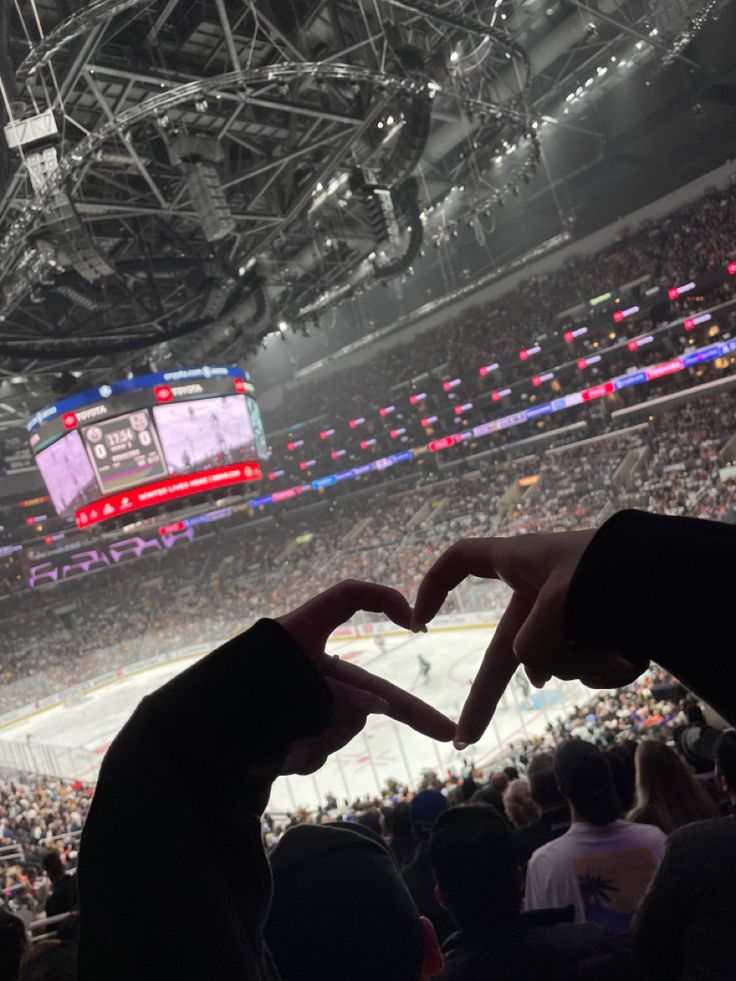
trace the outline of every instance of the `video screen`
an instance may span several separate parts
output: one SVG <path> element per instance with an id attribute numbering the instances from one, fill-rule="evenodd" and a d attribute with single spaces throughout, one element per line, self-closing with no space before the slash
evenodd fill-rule
<path id="1" fill-rule="evenodd" d="M 83 436 L 103 494 L 111 494 L 167 476 L 167 472 L 159 442 L 148 411 L 145 409 L 101 421 L 84 429 Z"/>
<path id="2" fill-rule="evenodd" d="M 86 527 L 130 512 L 220 488 L 233 488 L 225 493 L 237 493 L 236 486 L 262 477 L 258 460 L 268 459 L 268 448 L 252 386 L 245 372 L 234 366 L 202 366 L 128 378 L 82 392 L 39 410 L 27 423 L 30 447 L 59 516 L 74 517 L 78 527 Z"/>
<path id="3" fill-rule="evenodd" d="M 256 455 L 255 438 L 244 398 L 234 395 L 183 403 L 172 403 L 153 407 L 153 411 L 169 474 L 181 474 L 251 459 Z"/>
<path id="4" fill-rule="evenodd" d="M 51 500 L 58 514 L 64 517 L 71 515 L 77 508 L 99 496 L 98 487 L 94 472 L 78 432 L 74 431 L 63 437 L 36 455 L 36 462 L 48 489 Z"/>

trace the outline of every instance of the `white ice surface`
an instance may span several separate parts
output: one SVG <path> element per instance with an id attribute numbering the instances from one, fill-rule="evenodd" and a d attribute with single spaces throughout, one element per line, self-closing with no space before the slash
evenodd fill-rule
<path id="1" fill-rule="evenodd" d="M 328 761 L 318 774 L 280 778 L 274 785 L 270 807 L 276 811 L 290 811 L 301 805 L 311 807 L 329 791 L 341 800 L 376 791 L 376 784 L 390 777 L 414 787 L 422 770 L 461 766 L 463 757 L 482 765 L 513 739 L 540 732 L 587 690 L 577 683 L 557 683 L 558 690 L 544 690 L 547 707 L 539 707 L 540 694 L 531 689 L 538 706 L 529 705 L 518 685 L 513 682 L 480 744 L 460 754 L 449 744 L 439 744 L 390 719 L 374 715 L 362 733 Z M 0 742 L 14 741 L 18 753 L 29 751 L 39 755 L 48 746 L 69 776 L 92 777 L 107 747 L 143 696 L 150 693 L 190 663 L 183 660 L 150 669 L 85 695 L 77 704 L 56 706 L 1 730 Z M 421 696 L 453 719 L 457 717 L 489 639 L 489 630 L 431 631 L 425 635 L 387 637 L 385 654 L 371 638 L 351 639 L 333 643 L 329 649 Z M 432 663 L 428 680 L 420 679 L 418 660 L 419 652 Z"/>

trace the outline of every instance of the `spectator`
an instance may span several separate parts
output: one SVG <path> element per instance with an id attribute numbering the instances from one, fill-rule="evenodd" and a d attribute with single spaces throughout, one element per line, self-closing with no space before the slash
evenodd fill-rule
<path id="1" fill-rule="evenodd" d="M 735 976 L 733 925 L 736 920 L 736 821 L 730 817 L 695 822 L 680 828 L 670 836 L 662 862 L 634 920 L 633 931 L 637 956 L 648 978 L 676 981 L 724 981 Z M 715 750 L 718 779 L 732 801 L 736 796 L 736 732 L 729 730 L 720 736 Z"/>
<path id="2" fill-rule="evenodd" d="M 723 732 L 715 746 L 716 770 L 716 780 L 719 790 L 726 796 L 731 812 L 736 806 L 736 730 L 731 729 Z"/>
<path id="3" fill-rule="evenodd" d="M 604 754 L 611 770 L 618 795 L 625 812 L 631 810 L 634 804 L 636 774 L 634 761 L 637 745 L 634 739 L 629 739 L 622 743 L 607 748 Z"/>
<path id="4" fill-rule="evenodd" d="M 356 823 L 364 826 L 370 829 L 377 837 L 382 837 L 383 833 L 383 820 L 381 812 L 378 808 L 374 807 L 360 813 L 356 819 Z"/>
<path id="5" fill-rule="evenodd" d="M 25 927 L 21 919 L 3 910 L 0 910 L 0 980 L 5 981 L 18 981 L 21 960 L 28 947 L 28 942 Z"/>
<path id="6" fill-rule="evenodd" d="M 455 926 L 446 910 L 437 903 L 434 890 L 434 880 L 429 852 L 429 839 L 431 830 L 437 817 L 449 807 L 445 798 L 438 790 L 427 789 L 420 792 L 411 801 L 410 810 L 412 830 L 417 844 L 413 858 L 402 870 L 403 877 L 421 915 L 427 917 L 432 923 L 441 944 L 453 932 Z"/>
<path id="7" fill-rule="evenodd" d="M 401 868 L 412 859 L 416 848 L 416 841 L 412 830 L 410 805 L 409 801 L 398 801 L 391 812 L 391 824 L 389 832 L 389 843 L 399 868 Z"/>
<path id="8" fill-rule="evenodd" d="M 513 828 L 518 829 L 526 828 L 537 821 L 539 817 L 539 813 L 530 793 L 529 783 L 524 779 L 512 779 L 503 794 L 503 801 L 505 812 Z"/>
<path id="9" fill-rule="evenodd" d="M 509 783 L 509 777 L 504 771 L 499 771 L 491 774 L 489 782 L 491 786 L 498 794 L 503 795 Z"/>
<path id="10" fill-rule="evenodd" d="M 51 917 L 76 910 L 78 906 L 78 897 L 76 876 L 66 871 L 58 851 L 49 851 L 43 860 L 43 865 L 52 886 L 52 890 L 46 901 L 45 908 L 46 916 Z"/>
<path id="11" fill-rule="evenodd" d="M 687 725 L 680 729 L 676 735 L 676 740 L 679 751 L 697 774 L 708 776 L 713 773 L 715 763 L 714 752 L 715 745 L 719 737 L 719 731 L 714 727 L 707 724 L 704 713 L 700 705 L 694 699 L 687 699 L 684 707 L 687 721 Z"/>
<path id="12" fill-rule="evenodd" d="M 471 799 L 473 803 L 482 803 L 493 807 L 496 811 L 504 820 L 508 821 L 505 810 L 502 795 L 489 783 L 475 791 Z"/>
<path id="13" fill-rule="evenodd" d="M 559 793 L 554 767 L 554 754 L 541 752 L 535 755 L 530 762 L 527 770 L 532 799 L 541 813 L 535 822 L 524 828 L 518 828 L 514 835 L 514 842 L 517 859 L 521 867 L 525 869 L 533 852 L 541 846 L 565 833 L 570 828 L 570 814 L 568 806 Z"/>
<path id="14" fill-rule="evenodd" d="M 271 856 L 274 890 L 265 936 L 282 981 L 369 981 L 425 981 L 441 972 L 442 960 L 436 936 L 430 922 L 420 917 L 386 844 L 365 825 L 359 829 L 343 824 L 320 826 L 300 825 L 286 832 Z M 318 896 L 325 897 L 324 910 L 314 899 Z"/>
<path id="15" fill-rule="evenodd" d="M 649 739 L 641 741 L 635 755 L 636 776 L 636 799 L 634 808 L 627 816 L 628 820 L 657 826 L 667 835 L 683 825 L 694 821 L 717 817 L 717 808 L 700 782 L 694 778 L 675 751 L 661 741 Z"/>
<path id="16" fill-rule="evenodd" d="M 550 910 L 521 913 L 521 890 L 522 874 L 514 855 L 512 833 L 493 808 L 481 803 L 448 810 L 438 818 L 430 839 L 430 855 L 437 883 L 437 897 L 450 911 L 460 930 L 445 943 L 446 965 L 440 981 L 530 981 L 564 978 L 595 981 L 627 975 L 630 958 L 625 947 L 607 931 L 593 924 L 570 924 L 568 910 Z"/>
<path id="17" fill-rule="evenodd" d="M 636 825 L 621 819 L 622 810 L 608 765 L 600 750 L 583 740 L 568 740 L 556 750 L 554 764 L 558 785 L 570 808 L 572 826 L 565 834 L 543 846 L 532 855 L 527 870 L 525 904 L 526 910 L 574 905 L 576 923 L 593 922 L 619 933 L 625 932 L 663 853 L 666 837 L 660 829 L 645 825 Z"/>

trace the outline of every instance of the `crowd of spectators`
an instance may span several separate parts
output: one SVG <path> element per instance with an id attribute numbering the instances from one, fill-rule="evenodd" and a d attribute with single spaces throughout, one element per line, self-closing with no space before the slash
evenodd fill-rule
<path id="1" fill-rule="evenodd" d="M 663 669 L 652 668 L 633 685 L 593 697 L 536 737 L 510 744 L 492 764 L 479 768 L 469 756 L 461 770 L 426 770 L 413 789 L 388 779 L 381 794 L 342 802 L 329 792 L 318 811 L 264 816 L 263 833 L 268 850 L 273 850 L 298 827 L 309 824 L 352 826 L 381 838 L 390 847 L 420 914 L 431 920 L 446 957 L 441 981 L 481 981 L 493 963 L 493 978 L 559 978 L 658 977 L 655 952 L 642 950 L 667 907 L 657 875 L 669 839 L 679 844 L 679 828 L 689 837 L 702 825 L 702 838 L 721 828 L 719 816 L 730 814 L 736 794 L 736 738 L 708 724 L 699 704 Z M 668 957 L 678 968 L 671 978 L 687 978 L 678 959 L 714 956 L 709 946 L 704 955 L 697 944 L 713 944 L 718 958 L 726 940 L 712 936 L 705 940 L 682 939 Z M 719 882 L 731 867 L 724 853 L 725 869 L 715 874 Z M 704 972 L 706 978 L 733 976 Z"/>
<path id="2" fill-rule="evenodd" d="M 80 578 L 66 580 L 54 587 L 9 596 L 1 605 L 0 657 L 0 708 L 7 710 L 142 659 L 233 636 L 259 615 L 275 615 L 332 583 L 350 577 L 386 582 L 412 597 L 423 574 L 442 551 L 459 538 L 577 529 L 596 525 L 613 511 L 630 505 L 665 514 L 687 514 L 724 519 L 736 508 L 735 483 L 718 479 L 719 453 L 734 435 L 736 395 L 723 391 L 667 409 L 627 432 L 610 434 L 515 459 L 499 456 L 458 462 L 447 475 L 402 487 L 388 484 L 266 517 L 238 529 L 154 552 L 111 568 L 104 567 L 84 577 L 84 602 L 79 594 Z M 504 591 L 488 583 L 481 594 L 484 609 L 502 612 Z M 622 478 L 620 468 L 632 450 L 636 459 Z M 477 601 L 470 590 L 465 609 Z"/>
<path id="3" fill-rule="evenodd" d="M 427 330 L 410 343 L 398 343 L 359 366 L 331 376 L 329 387 L 318 381 L 301 381 L 298 400 L 287 399 L 283 406 L 266 414 L 267 429 L 272 433 L 306 419 L 321 417 L 334 426 L 338 421 L 365 415 L 377 392 L 412 392 L 412 379 L 420 379 L 419 388 L 436 379 L 464 378 L 464 396 L 489 391 L 489 387 L 508 385 L 584 355 L 596 353 L 617 338 L 644 335 L 661 321 L 661 311 L 643 320 L 636 317 L 581 338 L 572 346 L 564 344 L 562 332 L 574 324 L 574 312 L 561 319 L 560 315 L 578 306 L 580 318 L 590 317 L 589 299 L 633 282 L 668 287 L 688 282 L 733 259 L 736 243 L 733 230 L 736 213 L 736 187 L 714 189 L 674 213 L 631 234 L 624 232 L 614 245 L 594 254 L 577 256 L 546 276 L 529 278 L 503 297 L 465 310 L 455 320 Z M 578 375 L 581 381 L 604 372 L 609 378 L 635 364 L 625 346 L 616 358 L 607 357 L 603 365 Z M 686 343 L 680 332 L 679 338 L 647 347 L 647 357 L 667 356 L 667 346 Z M 673 316 L 686 316 L 695 301 L 689 293 L 674 303 Z M 708 303 L 722 302 L 733 297 L 732 283 L 717 286 Z M 519 360 L 519 350 L 540 342 L 542 351 L 528 362 Z M 502 369 L 485 379 L 478 377 L 479 366 L 498 363 Z M 662 381 L 667 388 L 682 386 L 684 380 L 672 376 Z M 299 407 L 299 418 L 294 418 L 295 402 Z M 630 391 L 622 397 L 626 400 L 634 397 Z M 310 445 L 319 449 L 319 438 Z"/>
<path id="4" fill-rule="evenodd" d="M 707 722 L 699 705 L 665 670 L 653 667 L 632 685 L 592 696 L 538 735 L 508 744 L 494 760 L 479 767 L 470 755 L 459 769 L 423 771 L 412 788 L 389 778 L 380 794 L 348 801 L 328 792 L 317 811 L 263 815 L 262 832 L 267 849 L 275 855 L 296 827 L 315 825 L 354 828 L 388 847 L 420 914 L 430 920 L 444 951 L 443 981 L 480 981 L 490 945 L 494 947 L 498 977 L 512 979 L 522 955 L 531 979 L 565 963 L 579 973 L 551 975 L 577 978 L 610 977 L 599 970 L 628 971 L 633 978 L 646 977 L 635 955 L 639 925 L 637 911 L 662 859 L 667 838 L 681 828 L 728 813 L 736 789 L 714 779 L 715 759 L 736 749 Z M 80 833 L 94 794 L 94 786 L 58 781 L 37 782 L 19 777 L 0 781 L 0 948 L 13 941 L 4 925 L 17 917 L 26 929 L 44 917 L 77 909 L 75 878 Z M 517 949 L 508 934 L 520 930 L 529 942 L 540 927 L 552 931 L 542 947 L 552 962 Z M 580 880 L 566 885 L 558 852 L 574 852 L 582 870 L 588 853 L 592 864 Z M 278 861 L 273 919 L 267 928 L 275 944 L 283 912 Z M 603 814 L 599 800 L 586 797 L 592 779 L 603 783 L 607 796 Z M 599 874 L 602 845 L 607 851 L 606 883 L 584 877 Z M 53 925 L 73 945 L 74 919 Z M 492 886 L 480 901 L 478 876 L 484 869 Z M 595 929 L 575 931 L 578 924 L 595 924 Z M 618 888 L 626 891 L 620 902 L 612 896 Z"/>

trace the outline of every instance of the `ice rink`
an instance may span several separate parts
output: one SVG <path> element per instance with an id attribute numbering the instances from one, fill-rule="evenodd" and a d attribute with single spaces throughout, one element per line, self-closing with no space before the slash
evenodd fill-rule
<path id="1" fill-rule="evenodd" d="M 449 744 L 438 744 L 385 717 L 371 717 L 365 730 L 314 775 L 282 777 L 274 785 L 270 808 L 277 812 L 292 811 L 300 806 L 312 807 L 330 791 L 339 800 L 374 792 L 390 776 L 413 787 L 423 770 L 460 766 L 464 758 L 480 765 L 490 761 L 510 740 L 537 733 L 588 691 L 576 682 L 554 682 L 540 693 L 533 689 L 527 694 L 518 676 L 508 689 L 492 723 L 480 744 L 460 754 Z M 192 661 L 182 660 L 154 667 L 82 695 L 74 703 L 58 704 L 0 730 L 0 761 L 8 762 L 9 752 L 16 764 L 47 761 L 47 772 L 62 772 L 64 776 L 93 780 L 106 748 L 142 698 L 187 666 Z M 487 627 L 447 630 L 430 628 L 428 635 L 388 634 L 384 653 L 373 638 L 356 638 L 331 643 L 328 650 L 365 667 L 418 694 L 454 719 L 458 715 L 491 633 Z M 427 680 L 421 678 L 418 659 L 420 653 L 432 664 Z"/>

